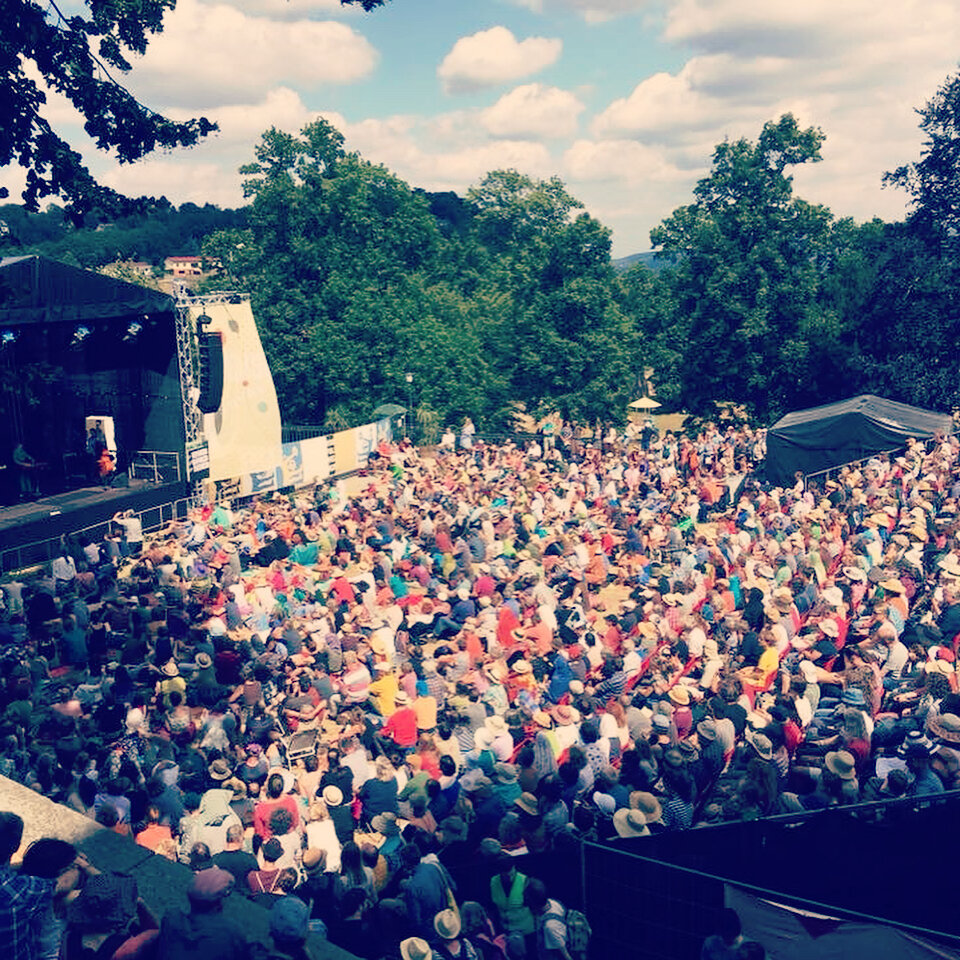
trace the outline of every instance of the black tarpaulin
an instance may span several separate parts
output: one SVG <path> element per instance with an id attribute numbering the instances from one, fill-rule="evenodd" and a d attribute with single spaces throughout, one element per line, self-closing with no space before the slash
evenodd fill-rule
<path id="1" fill-rule="evenodd" d="M 787 414 L 768 429 L 765 469 L 768 481 L 781 487 L 792 484 L 797 470 L 807 475 L 866 458 L 902 446 L 908 438 L 928 439 L 938 432 L 949 433 L 954 429 L 951 416 L 866 394 L 840 402 Z"/>
<path id="2" fill-rule="evenodd" d="M 169 295 L 75 267 L 42 256 L 7 257 L 0 261 L 0 324 L 7 326 L 42 323 L 77 322 L 116 319 L 133 315 L 154 315 L 174 312 L 174 301 Z"/>

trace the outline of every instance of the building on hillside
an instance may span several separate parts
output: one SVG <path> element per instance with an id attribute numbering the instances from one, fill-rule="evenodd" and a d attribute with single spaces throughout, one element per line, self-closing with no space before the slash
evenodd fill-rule
<path id="1" fill-rule="evenodd" d="M 191 256 L 169 256 L 164 259 L 164 267 L 167 273 L 172 273 L 174 277 L 198 277 L 202 275 L 202 257 L 198 255 Z"/>

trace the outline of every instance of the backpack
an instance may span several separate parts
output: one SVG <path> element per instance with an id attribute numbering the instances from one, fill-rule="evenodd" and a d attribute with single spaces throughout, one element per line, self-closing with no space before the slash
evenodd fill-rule
<path id="1" fill-rule="evenodd" d="M 592 931 L 586 916 L 579 910 L 567 909 L 564 918 L 566 929 L 567 950 L 575 960 L 586 960 L 589 941 Z"/>

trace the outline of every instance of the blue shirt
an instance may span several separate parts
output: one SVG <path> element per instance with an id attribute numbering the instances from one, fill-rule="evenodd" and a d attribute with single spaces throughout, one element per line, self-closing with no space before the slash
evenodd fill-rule
<path id="1" fill-rule="evenodd" d="M 3 946 L 5 960 L 33 960 L 36 955 L 35 940 L 35 930 L 36 922 L 50 904 L 54 888 L 54 880 L 32 877 L 18 874 L 6 866 L 0 867 L 0 942 Z"/>

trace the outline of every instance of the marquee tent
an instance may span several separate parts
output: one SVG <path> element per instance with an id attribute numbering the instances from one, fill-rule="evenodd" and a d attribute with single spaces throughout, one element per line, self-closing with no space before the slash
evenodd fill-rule
<path id="1" fill-rule="evenodd" d="M 866 394 L 835 403 L 787 414 L 767 430 L 766 478 L 778 487 L 791 484 L 797 471 L 807 475 L 856 461 L 903 446 L 908 438 L 928 439 L 938 432 L 949 433 L 954 429 L 951 416 Z"/>

